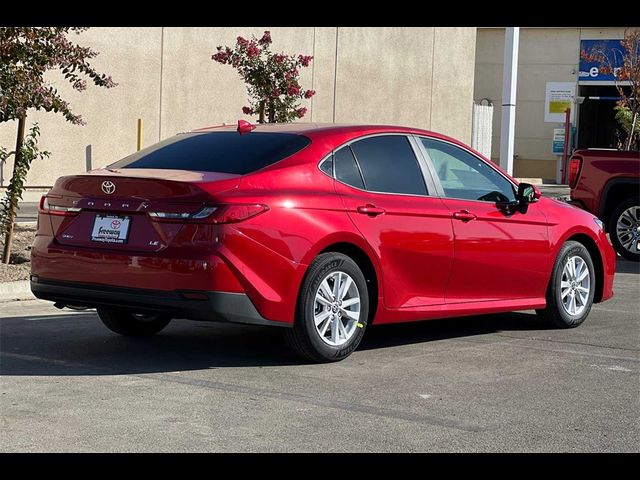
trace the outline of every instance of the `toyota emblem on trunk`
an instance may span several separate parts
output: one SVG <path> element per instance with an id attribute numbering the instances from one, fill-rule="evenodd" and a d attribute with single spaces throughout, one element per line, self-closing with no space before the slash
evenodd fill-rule
<path id="1" fill-rule="evenodd" d="M 110 181 L 106 181 L 102 182 L 101 187 L 102 191 L 106 194 L 113 194 L 116 188 L 114 183 Z"/>

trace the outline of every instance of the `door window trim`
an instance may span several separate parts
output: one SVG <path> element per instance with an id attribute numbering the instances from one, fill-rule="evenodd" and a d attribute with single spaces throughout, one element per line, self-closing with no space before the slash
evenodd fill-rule
<path id="1" fill-rule="evenodd" d="M 337 182 L 348 187 L 362 192 L 385 195 L 395 195 L 426 198 L 435 198 L 440 197 L 438 189 L 438 185 L 433 177 L 433 173 L 420 148 L 420 142 L 415 139 L 414 135 L 400 132 L 380 132 L 354 138 L 335 147 L 331 152 L 326 155 L 318 162 L 317 167 L 322 173 L 328 176 L 328 174 L 321 169 L 320 165 L 326 161 L 332 159 L 332 178 Z M 393 136 L 402 136 L 407 139 L 424 181 L 427 194 L 422 194 L 400 193 L 375 191 L 366 189 L 366 184 L 360 165 L 356 155 L 351 148 L 351 144 L 365 139 L 382 136 Z M 354 158 L 361 175 L 365 189 L 361 189 L 337 179 L 335 173 L 335 162 L 334 153 L 345 147 L 349 147 Z"/>
<path id="2" fill-rule="evenodd" d="M 430 171 L 434 178 L 434 182 L 436 185 L 436 190 L 440 198 L 473 202 L 479 202 L 485 204 L 495 204 L 495 202 L 488 200 L 478 200 L 446 196 L 439 177 L 436 172 L 435 167 L 426 147 L 420 139 L 422 138 L 433 141 L 448 144 L 461 150 L 469 154 L 486 165 L 493 170 L 508 182 L 512 187 L 514 195 L 517 195 L 517 184 L 503 173 L 488 162 L 467 148 L 447 140 L 425 135 L 413 134 L 415 140 L 428 165 Z"/>

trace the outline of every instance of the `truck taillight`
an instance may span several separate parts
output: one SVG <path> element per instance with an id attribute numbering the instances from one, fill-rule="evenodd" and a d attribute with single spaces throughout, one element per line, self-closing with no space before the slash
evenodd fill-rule
<path id="1" fill-rule="evenodd" d="M 570 188 L 575 188 L 579 177 L 582 164 L 582 158 L 578 156 L 573 156 L 570 161 L 569 166 L 569 184 Z"/>
<path id="2" fill-rule="evenodd" d="M 49 200 L 50 196 L 54 202 L 56 198 L 63 198 L 61 197 L 55 197 L 51 195 L 42 195 L 39 206 L 39 213 L 54 215 L 65 216 L 73 216 L 78 214 L 81 210 L 81 208 L 75 207 L 69 207 L 51 204 Z"/>
<path id="3" fill-rule="evenodd" d="M 250 218 L 265 212 L 270 208 L 266 205 L 260 204 L 224 204 L 226 205 L 208 206 L 194 213 L 182 212 L 149 212 L 149 216 L 154 220 L 168 222 L 184 221 L 191 222 L 220 224 L 227 223 L 236 223 Z"/>

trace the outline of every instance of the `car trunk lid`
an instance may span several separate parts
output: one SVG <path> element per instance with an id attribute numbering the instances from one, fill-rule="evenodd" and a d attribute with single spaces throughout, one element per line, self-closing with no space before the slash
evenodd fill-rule
<path id="1" fill-rule="evenodd" d="M 240 176 L 231 174 L 174 170 L 134 169 L 108 170 L 102 169 L 83 175 L 69 176 L 60 178 L 47 196 L 52 227 L 57 242 L 64 245 L 97 249 L 116 249 L 120 251 L 135 251 L 144 252 L 159 251 L 171 245 L 183 226 L 183 222 L 164 222 L 154 220 L 149 213 L 160 212 L 182 214 L 194 214 L 212 202 L 212 194 L 236 188 Z M 56 208 L 60 209 L 61 214 L 55 214 Z M 206 182 L 206 191 L 201 187 Z"/>

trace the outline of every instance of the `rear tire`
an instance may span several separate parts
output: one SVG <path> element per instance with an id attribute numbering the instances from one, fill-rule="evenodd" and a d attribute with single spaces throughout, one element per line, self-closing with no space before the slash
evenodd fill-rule
<path id="1" fill-rule="evenodd" d="M 589 314 L 593 302 L 596 285 L 595 271 L 590 254 L 584 245 L 575 241 L 567 241 L 561 248 L 556 259 L 547 290 L 546 297 L 547 307 L 536 311 L 539 317 L 557 328 L 574 328 L 582 324 Z"/>
<path id="2" fill-rule="evenodd" d="M 311 264 L 300 289 L 293 328 L 284 331 L 286 343 L 299 355 L 308 360 L 319 363 L 335 362 L 346 358 L 357 348 L 366 330 L 369 308 L 368 292 L 365 277 L 356 263 L 349 257 L 339 253 L 329 252 L 318 256 Z"/>
<path id="3" fill-rule="evenodd" d="M 166 327 L 172 318 L 162 315 L 157 315 L 137 314 L 124 310 L 98 308 L 97 313 L 102 322 L 112 331 L 125 336 L 142 337 L 154 335 Z"/>
<path id="4" fill-rule="evenodd" d="M 617 206 L 612 213 L 609 219 L 607 227 L 611 242 L 615 250 L 622 256 L 633 261 L 640 261 L 640 252 L 638 252 L 640 237 L 640 196 L 626 200 Z"/>

